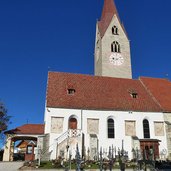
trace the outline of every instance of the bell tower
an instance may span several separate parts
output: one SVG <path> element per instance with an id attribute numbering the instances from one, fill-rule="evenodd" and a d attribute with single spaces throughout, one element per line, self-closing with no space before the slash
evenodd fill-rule
<path id="1" fill-rule="evenodd" d="M 121 78 L 132 78 L 131 60 L 130 51 L 130 43 L 123 25 L 121 23 L 114 0 L 104 0 L 104 4 L 102 14 L 100 21 L 97 21 L 96 28 L 96 34 L 94 59 L 96 60 L 94 61 L 95 67 L 95 75 L 101 76 L 105 76 Z"/>

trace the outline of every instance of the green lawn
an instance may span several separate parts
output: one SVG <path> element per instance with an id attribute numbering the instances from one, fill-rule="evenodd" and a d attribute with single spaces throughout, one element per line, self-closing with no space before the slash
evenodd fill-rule
<path id="1" fill-rule="evenodd" d="M 60 162 L 55 162 L 57 163 L 50 161 L 46 162 L 41 162 L 41 164 L 39 168 L 42 169 L 52 169 L 56 168 L 61 169 L 68 168 L 70 167 L 68 162 L 64 162 L 63 167 L 62 167 Z M 99 169 L 99 164 L 94 162 L 93 163 L 91 162 L 89 163 L 88 163 L 84 165 L 84 169 Z M 76 169 L 76 165 L 74 161 L 72 164 L 71 162 L 71 169 L 75 169 L 74 170 Z M 120 166 L 116 165 L 112 168 L 120 168 L 118 167 Z"/>

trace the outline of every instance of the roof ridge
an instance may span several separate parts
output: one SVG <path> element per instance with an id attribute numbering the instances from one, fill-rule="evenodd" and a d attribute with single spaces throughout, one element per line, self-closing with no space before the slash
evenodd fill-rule
<path id="1" fill-rule="evenodd" d="M 29 124 L 24 124 L 21 126 L 28 125 L 45 125 L 42 123 L 37 124 L 35 123 L 27 123 Z"/>
<path id="2" fill-rule="evenodd" d="M 162 80 L 169 81 L 169 82 L 171 81 L 167 78 L 161 78 L 153 77 L 143 76 L 138 77 L 141 79 L 141 78 L 150 79 Z"/>
<path id="3" fill-rule="evenodd" d="M 86 74 L 78 73 L 80 74 L 75 73 L 61 72 L 54 71 L 50 71 L 49 73 L 48 71 L 48 78 L 49 80 L 49 76 L 52 74 L 56 74 L 65 75 L 63 74 L 68 75 L 70 75 L 75 76 L 73 75 L 78 76 L 88 77 L 95 78 L 99 78 L 110 79 L 114 79 L 117 80 L 115 79 L 122 80 L 129 80 L 138 81 L 138 79 L 123 78 L 116 77 L 104 76 L 94 75 Z"/>
<path id="4" fill-rule="evenodd" d="M 149 95 L 153 98 L 152 99 L 154 102 L 155 103 L 159 106 L 162 111 L 163 111 L 163 108 L 156 98 L 154 96 L 150 90 L 149 88 L 148 90 L 148 88 L 143 82 L 140 78 L 139 80 L 140 82 Z"/>

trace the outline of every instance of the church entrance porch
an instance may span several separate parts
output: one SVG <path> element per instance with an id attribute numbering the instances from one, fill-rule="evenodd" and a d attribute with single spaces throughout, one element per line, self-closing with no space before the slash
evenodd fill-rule
<path id="1" fill-rule="evenodd" d="M 6 148 L 5 146 L 4 152 L 3 161 L 33 161 L 35 158 L 35 150 L 37 147 L 37 139 L 36 137 L 32 137 L 12 135 L 7 135 L 8 139 L 7 137 Z"/>
<path id="2" fill-rule="evenodd" d="M 160 140 L 156 139 L 140 139 L 140 146 L 143 156 L 146 160 L 154 160 L 159 159 L 159 147 L 160 143 L 159 145 Z"/>
<path id="3" fill-rule="evenodd" d="M 26 124 L 11 130 L 9 130 L 5 132 L 6 140 L 5 149 L 4 147 L 3 161 L 7 161 L 28 160 L 34 160 L 36 157 L 37 159 L 37 153 L 36 148 L 37 150 L 37 145 L 38 137 L 42 135 L 44 135 L 44 124 Z"/>

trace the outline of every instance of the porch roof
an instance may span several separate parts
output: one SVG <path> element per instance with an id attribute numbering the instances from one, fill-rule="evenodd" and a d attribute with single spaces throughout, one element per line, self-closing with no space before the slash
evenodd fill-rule
<path id="1" fill-rule="evenodd" d="M 19 127 L 14 128 L 16 129 L 12 129 L 4 132 L 6 133 L 4 134 L 22 134 L 27 135 L 25 134 L 34 135 L 44 134 L 44 124 L 26 124 Z"/>

